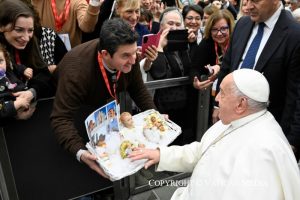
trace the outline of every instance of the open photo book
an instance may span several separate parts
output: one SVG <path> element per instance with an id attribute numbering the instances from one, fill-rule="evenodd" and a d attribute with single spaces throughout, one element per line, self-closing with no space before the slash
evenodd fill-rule
<path id="1" fill-rule="evenodd" d="M 133 149 L 138 147 L 154 149 L 161 146 L 166 146 L 176 139 L 181 133 L 181 128 L 176 124 L 170 120 L 166 119 L 157 110 L 148 110 L 133 116 L 130 113 L 126 112 L 120 114 L 118 106 L 115 101 L 113 101 L 98 109 L 89 115 L 85 121 L 86 128 L 88 133 L 89 141 L 86 146 L 90 152 L 97 156 L 98 160 L 97 161 L 100 166 L 109 177 L 111 181 L 119 180 L 120 179 L 133 174 L 142 168 L 147 160 L 131 161 L 127 156 L 131 153 Z"/>

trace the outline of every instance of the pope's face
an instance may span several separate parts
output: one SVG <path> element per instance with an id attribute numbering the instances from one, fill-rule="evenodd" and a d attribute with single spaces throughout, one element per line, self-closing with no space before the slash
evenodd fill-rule
<path id="1" fill-rule="evenodd" d="M 30 40 L 33 36 L 34 28 L 34 22 L 32 17 L 18 17 L 15 23 L 15 25 L 13 28 L 11 23 L 5 26 L 1 27 L 0 28 L 0 32 L 4 32 L 4 36 L 8 43 L 15 48 L 20 50 L 24 49 Z"/>
<path id="2" fill-rule="evenodd" d="M 223 80 L 220 86 L 220 90 L 216 97 L 216 101 L 219 102 L 219 117 L 223 124 L 225 124 L 225 125 L 230 123 L 234 120 L 236 119 L 235 116 L 235 109 L 236 107 L 239 103 L 239 98 L 234 95 L 232 89 L 233 83 L 233 76 L 232 74 L 228 74 Z"/>

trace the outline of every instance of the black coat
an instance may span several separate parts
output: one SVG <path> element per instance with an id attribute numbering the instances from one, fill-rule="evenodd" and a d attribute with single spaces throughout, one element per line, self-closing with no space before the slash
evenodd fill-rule
<path id="1" fill-rule="evenodd" d="M 300 25 L 296 22 L 288 11 L 282 10 L 277 22 L 259 58 L 255 67 L 255 70 L 262 72 L 268 81 L 270 86 L 270 103 L 269 110 L 274 116 L 281 126 L 291 145 L 293 145 L 299 148 L 300 146 L 300 129 L 295 127 L 300 127 L 300 110 L 300 98 L 297 92 L 297 88 L 300 82 Z M 254 24 L 249 17 L 242 17 L 237 23 L 234 31 L 232 37 L 228 51 L 223 61 L 218 84 L 222 81 L 225 76 L 238 68 L 240 63 L 249 38 L 251 34 Z"/>

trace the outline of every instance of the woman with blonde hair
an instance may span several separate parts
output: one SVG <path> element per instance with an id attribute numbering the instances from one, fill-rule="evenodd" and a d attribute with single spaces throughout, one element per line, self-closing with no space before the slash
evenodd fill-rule
<path id="1" fill-rule="evenodd" d="M 142 39 L 144 35 L 149 34 L 150 34 L 149 30 L 143 25 L 139 23 L 140 15 L 140 0 L 116 0 L 116 6 L 115 11 L 117 16 L 129 23 L 129 24 L 133 30 L 134 28 L 139 35 L 139 37 L 137 43 L 138 47 L 142 45 Z M 151 66 L 153 61 L 157 58 L 158 53 L 156 47 L 152 45 L 147 48 L 145 52 L 145 59 L 142 60 L 140 64 L 141 64 L 141 68 L 145 71 L 149 70 Z M 141 54 L 139 50 L 140 59 L 142 59 L 140 54 Z"/>

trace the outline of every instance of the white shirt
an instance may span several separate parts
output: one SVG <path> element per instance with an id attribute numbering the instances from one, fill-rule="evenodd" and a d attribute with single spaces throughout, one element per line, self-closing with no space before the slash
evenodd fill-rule
<path id="1" fill-rule="evenodd" d="M 300 175 L 298 166 L 296 160 L 289 144 L 283 133 L 281 128 L 269 111 L 264 110 L 232 122 L 230 125 L 223 125 L 220 120 L 207 131 L 200 142 L 194 142 L 188 145 L 182 146 L 160 147 L 160 161 L 157 170 L 160 171 L 166 170 L 180 172 L 193 172 L 188 186 L 177 189 L 173 195 L 171 200 L 186 200 L 190 199 L 205 200 L 273 200 L 296 200 L 300 199 Z"/>
<path id="2" fill-rule="evenodd" d="M 258 51 L 256 55 L 254 67 L 256 64 L 267 42 L 273 30 L 283 8 L 282 2 L 277 10 L 269 19 L 264 22 L 265 24 L 263 35 Z M 258 29 L 258 22 L 254 27 L 252 31 L 251 35 L 249 39 L 246 47 L 242 57 L 242 60 L 239 65 L 239 68 L 241 68 L 241 66 L 251 44 L 253 40 L 257 33 Z"/>

